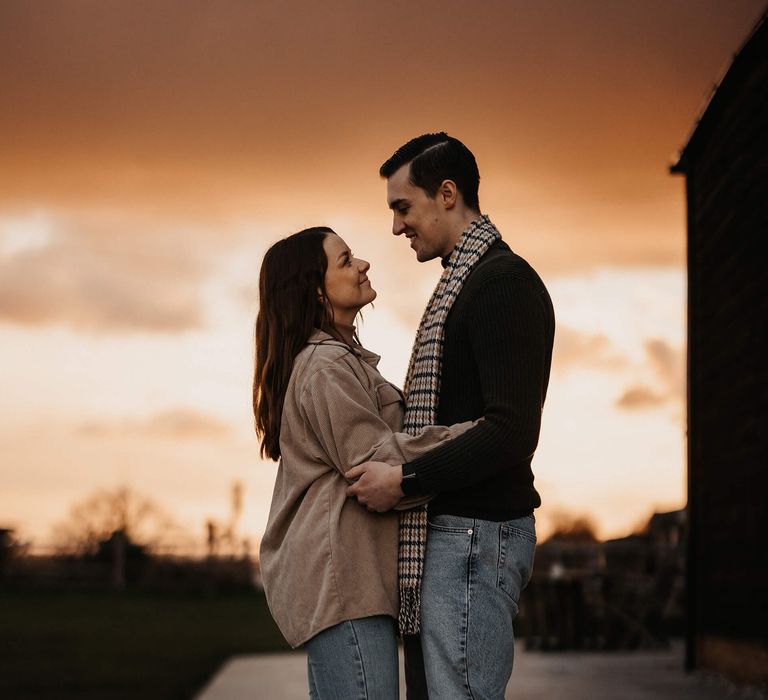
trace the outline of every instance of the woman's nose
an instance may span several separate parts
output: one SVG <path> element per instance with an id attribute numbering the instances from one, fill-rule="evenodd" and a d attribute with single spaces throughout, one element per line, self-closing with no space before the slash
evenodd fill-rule
<path id="1" fill-rule="evenodd" d="M 370 263 L 367 261 L 360 259 L 359 260 L 359 269 L 361 273 L 363 273 L 367 272 L 370 267 Z"/>

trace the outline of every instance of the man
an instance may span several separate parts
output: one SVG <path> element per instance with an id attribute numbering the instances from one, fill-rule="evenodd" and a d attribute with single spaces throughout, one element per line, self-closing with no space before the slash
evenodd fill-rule
<path id="1" fill-rule="evenodd" d="M 468 420 L 478 422 L 470 431 L 413 462 L 395 466 L 370 461 L 348 472 L 349 478 L 359 478 L 348 491 L 371 510 L 390 510 L 401 497 L 435 494 L 428 507 L 428 532 L 419 601 L 420 545 L 425 535 L 420 514 L 406 514 L 401 523 L 401 630 L 413 633 L 421 622 L 421 646 L 429 697 L 440 700 L 469 697 L 502 700 L 512 669 L 514 640 L 512 622 L 518 611 L 518 598 L 531 575 L 535 542 L 534 510 L 541 502 L 534 487 L 531 461 L 538 441 L 542 409 L 548 385 L 554 334 L 554 313 L 548 292 L 536 272 L 504 243 L 489 218 L 481 215 L 478 198 L 479 174 L 473 154 L 458 139 L 441 133 L 421 135 L 401 147 L 379 169 L 387 181 L 387 200 L 393 214 L 393 235 L 406 237 L 421 263 L 440 257 L 445 270 L 422 319 L 405 386 L 407 405 L 404 430 L 414 433 L 430 423 L 447 425 Z M 418 682 L 418 642 L 404 634 L 409 698 L 426 697 Z"/>

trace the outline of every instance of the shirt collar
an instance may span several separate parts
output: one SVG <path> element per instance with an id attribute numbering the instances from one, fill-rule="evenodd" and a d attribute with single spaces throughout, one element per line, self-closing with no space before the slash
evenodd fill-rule
<path id="1" fill-rule="evenodd" d="M 321 345 L 334 345 L 351 351 L 361 359 L 371 366 L 376 368 L 380 360 L 380 356 L 368 350 L 362 346 L 356 343 L 350 346 L 338 340 L 325 331 L 315 328 L 308 340 L 308 344 Z"/>

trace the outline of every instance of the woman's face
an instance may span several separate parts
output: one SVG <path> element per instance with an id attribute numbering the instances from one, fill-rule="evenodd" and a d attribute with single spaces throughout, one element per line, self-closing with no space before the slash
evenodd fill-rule
<path id="1" fill-rule="evenodd" d="M 366 274 L 370 266 L 368 262 L 354 257 L 345 242 L 336 233 L 326 235 L 323 245 L 327 260 L 327 268 L 325 276 L 326 298 L 333 308 L 335 320 L 342 323 L 352 324 L 358 311 L 377 297 Z"/>

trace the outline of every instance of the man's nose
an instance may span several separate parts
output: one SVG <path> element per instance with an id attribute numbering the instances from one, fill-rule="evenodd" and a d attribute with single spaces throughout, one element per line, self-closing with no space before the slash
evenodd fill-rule
<path id="1" fill-rule="evenodd" d="M 393 220 L 392 233 L 396 236 L 403 234 L 406 228 L 404 222 L 399 217 L 394 217 Z"/>

